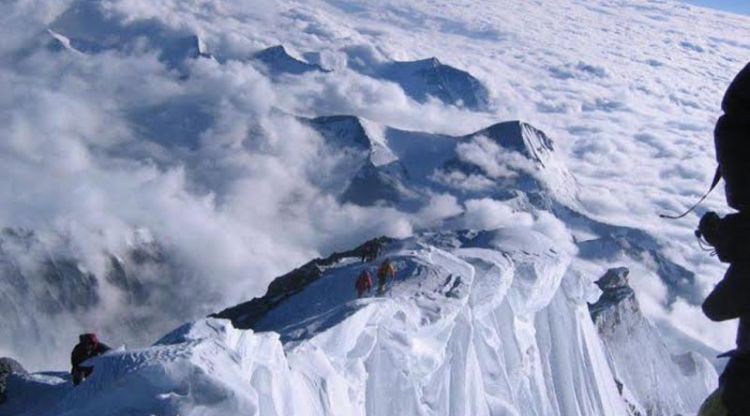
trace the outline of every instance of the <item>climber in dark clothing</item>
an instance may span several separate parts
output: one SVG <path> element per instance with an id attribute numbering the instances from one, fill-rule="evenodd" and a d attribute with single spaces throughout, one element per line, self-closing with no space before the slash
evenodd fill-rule
<path id="1" fill-rule="evenodd" d="M 725 182 L 727 204 L 739 212 L 722 217 L 710 211 L 701 218 L 696 235 L 712 246 L 720 260 L 730 265 L 725 275 L 703 303 L 702 308 L 708 318 L 715 321 L 739 319 L 739 324 L 735 349 L 720 356 L 731 358 L 719 380 L 719 390 L 706 400 L 699 415 L 722 414 L 733 416 L 750 415 L 750 344 L 750 168 L 750 81 L 750 63 L 742 70 L 729 87 L 722 103 L 725 114 L 719 119 L 714 133 L 717 157 L 719 164 L 718 172 Z"/>
<path id="2" fill-rule="evenodd" d="M 750 393 L 750 255 L 750 214 L 739 213 L 727 215 L 723 219 L 713 213 L 704 214 L 699 227 L 699 235 L 714 247 L 720 260 L 731 264 L 723 278 L 705 300 L 702 306 L 705 315 L 715 322 L 740 318 L 736 341 L 736 349 L 721 355 L 730 359 L 719 381 L 721 398 L 729 416 L 742 415 L 750 415 L 750 402 L 747 398 Z"/>
<path id="3" fill-rule="evenodd" d="M 71 362 L 72 366 L 71 373 L 73 384 L 76 385 L 92 374 L 94 368 L 91 366 L 83 366 L 82 363 L 91 358 L 105 353 L 111 349 L 106 344 L 99 342 L 96 334 L 90 333 L 79 335 L 79 342 L 74 348 L 71 354 Z"/>

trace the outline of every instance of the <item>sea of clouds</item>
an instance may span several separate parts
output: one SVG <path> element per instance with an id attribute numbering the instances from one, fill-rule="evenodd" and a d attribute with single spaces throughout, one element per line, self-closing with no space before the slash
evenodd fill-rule
<path id="1" fill-rule="evenodd" d="M 491 6 L 468 1 L 450 8 L 425 1 L 352 2 L 234 1 L 159 2 L 115 0 L 101 2 L 109 17 L 120 26 L 89 27 L 95 37 L 109 33 L 126 46 L 92 54 L 50 49 L 47 28 L 73 1 L 13 0 L 0 5 L 0 226 L 35 231 L 45 253 L 28 253 L 30 265 L 43 254 L 63 252 L 80 259 L 85 267 L 99 277 L 107 267 L 105 253 L 121 254 L 143 239 L 159 241 L 184 272 L 141 277 L 166 293 L 139 307 L 139 315 L 162 315 L 148 329 L 118 331 L 115 324 L 132 310 L 118 289 L 100 280 L 101 303 L 97 310 L 38 320 L 33 331 L 9 334 L 66 347 L 83 330 L 101 329 L 116 343 L 148 341 L 173 325 L 262 293 L 271 279 L 312 258 L 352 246 L 379 235 L 402 237 L 460 214 L 465 227 L 490 228 L 516 223 L 536 226 L 568 246 L 571 237 L 554 219 L 542 214 L 517 213 L 495 200 L 474 200 L 461 204 L 452 195 L 434 195 L 432 205 L 416 213 L 339 203 L 325 187 L 346 155 L 328 145 L 293 115 L 355 114 L 392 127 L 464 135 L 498 121 L 522 118 L 549 133 L 581 187 L 581 202 L 589 214 L 605 222 L 642 227 L 668 242 L 672 258 L 696 271 L 706 291 L 720 276 L 723 267 L 696 249 L 690 231 L 697 217 L 670 224 L 659 220 L 656 213 L 683 209 L 701 193 L 713 173 L 712 127 L 724 87 L 750 56 L 750 20 L 669 3 L 646 7 L 559 1 L 545 2 L 544 8 L 519 0 Z M 348 61 L 371 66 L 391 59 L 417 59 L 433 56 L 472 73 L 489 86 L 494 110 L 479 114 L 435 101 L 416 103 L 397 85 L 349 70 Z M 665 309 L 666 290 L 656 278 L 634 279 L 645 308 L 653 316 L 667 317 L 686 332 L 721 348 L 731 340 L 732 326 L 719 329 L 700 317 L 699 308 L 681 301 Z M 177 69 L 161 61 L 151 39 L 135 37 L 122 28 L 142 20 L 172 32 L 198 35 L 215 59 L 194 59 Z M 292 52 L 334 71 L 272 80 L 248 58 L 255 51 L 282 43 Z M 493 163 L 508 157 L 482 141 L 466 145 L 462 153 L 485 164 L 498 177 L 509 174 Z M 0 348 L 34 366 L 63 363 L 66 355 L 36 354 L 0 340 Z M 723 202 L 717 192 L 706 207 L 721 209 Z"/>

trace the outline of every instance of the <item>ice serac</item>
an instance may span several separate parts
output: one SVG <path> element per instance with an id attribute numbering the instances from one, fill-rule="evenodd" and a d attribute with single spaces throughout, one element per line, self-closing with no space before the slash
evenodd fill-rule
<path id="1" fill-rule="evenodd" d="M 589 307 L 605 347 L 610 365 L 621 389 L 629 391 L 642 407 L 639 414 L 646 415 L 682 415 L 694 414 L 707 394 L 716 387 L 717 374 L 711 363 L 704 357 L 692 352 L 674 354 L 669 351 L 652 324 L 643 317 L 635 293 L 628 284 L 629 269 L 617 268 L 608 271 L 597 283 L 603 292 L 599 301 Z"/>

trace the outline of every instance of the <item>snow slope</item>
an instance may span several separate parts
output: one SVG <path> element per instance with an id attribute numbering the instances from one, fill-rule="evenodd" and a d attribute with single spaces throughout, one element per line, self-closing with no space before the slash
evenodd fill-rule
<path id="1" fill-rule="evenodd" d="M 382 415 L 405 414 L 450 415 L 627 415 L 626 405 L 607 363 L 609 358 L 585 306 L 590 289 L 568 270 L 570 257 L 545 235 L 523 226 L 482 233 L 445 233 L 389 242 L 381 255 L 393 259 L 399 274 L 382 297 L 354 298 L 352 279 L 362 268 L 375 266 L 353 257 L 342 257 L 324 269 L 322 275 L 270 310 L 256 324 L 257 331 L 234 329 L 229 321 L 210 318 L 180 327 L 149 348 L 115 352 L 91 361 L 97 367 L 93 377 L 74 389 L 61 374 L 11 377 L 9 388 L 12 394 L 0 414 L 12 414 L 20 408 L 33 415 L 145 414 L 218 415 L 233 413 L 268 415 Z M 684 379 L 675 377 L 673 383 L 679 390 Z"/>

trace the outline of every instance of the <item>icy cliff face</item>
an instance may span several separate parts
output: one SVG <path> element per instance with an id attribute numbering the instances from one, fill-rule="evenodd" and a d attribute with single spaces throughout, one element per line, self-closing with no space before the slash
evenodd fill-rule
<path id="1" fill-rule="evenodd" d="M 694 414 L 704 399 L 705 393 L 716 386 L 717 375 L 710 362 L 704 357 L 691 352 L 677 355 L 670 353 L 653 325 L 643 317 L 635 294 L 628 284 L 628 268 L 610 269 L 597 283 L 603 292 L 601 298 L 589 308 L 604 343 L 611 369 L 621 385 L 630 390 L 643 408 L 641 415 L 661 415 Z M 673 381 L 680 380 L 679 384 Z"/>
<path id="2" fill-rule="evenodd" d="M 384 240 L 380 259 L 391 258 L 398 273 L 382 295 L 357 299 L 353 289 L 354 278 L 365 268 L 373 269 L 379 262 L 362 262 L 356 250 L 321 260 L 279 280 L 265 309 L 249 302 L 219 314 L 235 321 L 210 318 L 180 327 L 149 348 L 116 352 L 94 359 L 95 375 L 74 389 L 63 374 L 10 376 L 10 401 L 0 409 L 0 414 L 48 415 L 145 414 L 218 415 L 232 414 L 275 415 L 384 415 L 405 414 L 448 415 L 628 415 L 629 409 L 649 409 L 649 415 L 671 415 L 670 410 L 695 410 L 696 404 L 681 401 L 684 396 L 704 397 L 712 386 L 692 382 L 708 375 L 706 366 L 668 361 L 664 368 L 683 368 L 683 373 L 647 374 L 623 373 L 605 330 L 630 331 L 625 321 L 598 323 L 605 340 L 604 346 L 585 304 L 595 289 L 569 270 L 571 257 L 546 235 L 525 226 L 480 233 L 471 232 L 428 234 L 405 240 Z M 663 406 L 657 409 L 641 395 L 644 379 L 671 377 L 670 385 L 685 395 L 663 395 Z M 622 311 L 628 322 L 642 320 L 639 310 Z M 622 384 L 636 393 L 630 396 Z M 240 331 L 235 326 L 255 328 Z"/>

